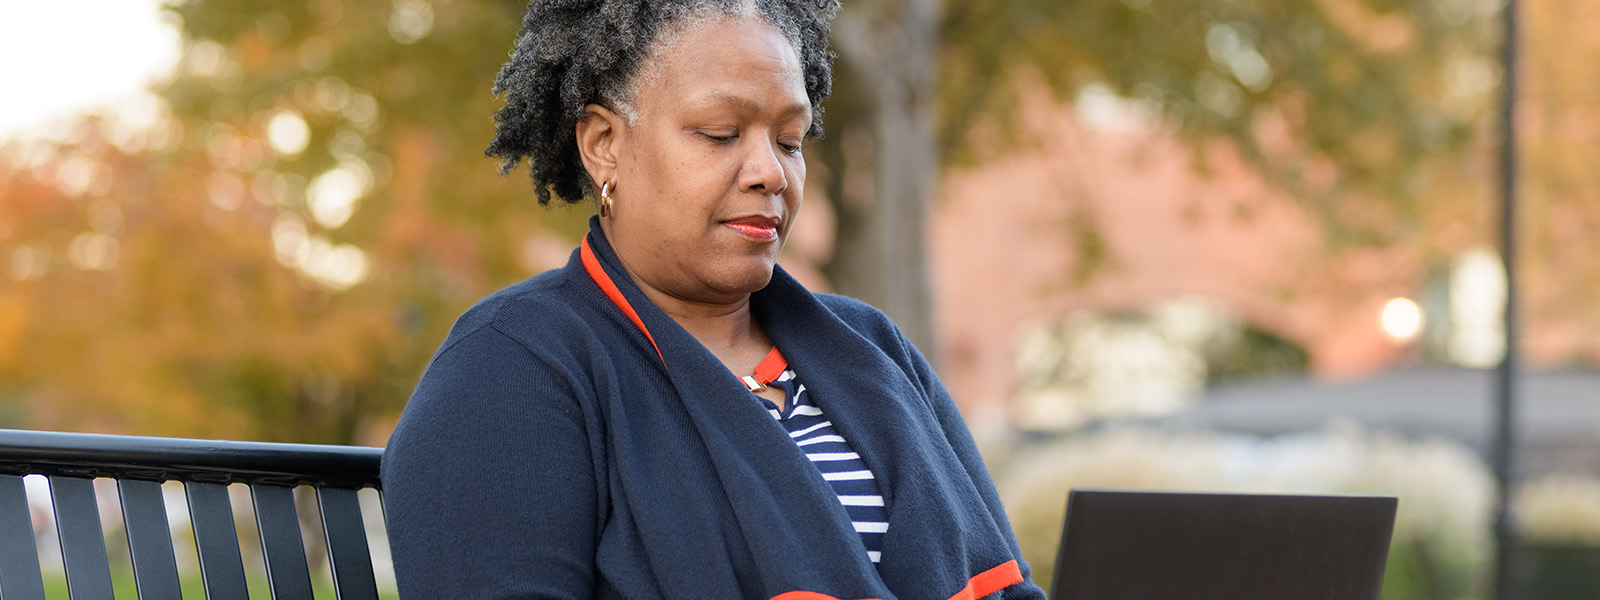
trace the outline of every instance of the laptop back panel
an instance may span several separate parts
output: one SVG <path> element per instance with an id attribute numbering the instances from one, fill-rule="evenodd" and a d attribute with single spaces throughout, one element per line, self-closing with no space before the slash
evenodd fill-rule
<path id="1" fill-rule="evenodd" d="M 1075 490 L 1070 493 L 1051 597 L 1055 600 L 1269 600 L 1378 600 L 1398 501 L 1388 496 L 1297 496 L 1098 490 Z"/>

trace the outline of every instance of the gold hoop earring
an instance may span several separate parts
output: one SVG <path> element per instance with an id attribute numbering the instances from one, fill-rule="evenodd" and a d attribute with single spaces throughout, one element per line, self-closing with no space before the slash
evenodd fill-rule
<path id="1" fill-rule="evenodd" d="M 600 192 L 599 205 L 599 217 L 609 217 L 611 212 L 611 200 L 609 196 L 609 181 L 602 182 L 602 188 Z"/>

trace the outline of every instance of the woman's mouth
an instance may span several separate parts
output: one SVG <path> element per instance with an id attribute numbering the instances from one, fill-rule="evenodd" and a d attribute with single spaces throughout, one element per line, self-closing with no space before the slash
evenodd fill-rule
<path id="1" fill-rule="evenodd" d="M 755 242 L 764 243 L 772 242 L 778 240 L 778 230 L 780 219 L 773 217 L 754 215 L 721 222 L 724 226 Z"/>

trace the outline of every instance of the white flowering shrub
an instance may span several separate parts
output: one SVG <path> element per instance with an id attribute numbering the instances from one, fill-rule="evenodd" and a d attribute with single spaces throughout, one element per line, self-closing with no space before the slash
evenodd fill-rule
<path id="1" fill-rule="evenodd" d="M 1564 544 L 1600 546 L 1600 479 L 1590 476 L 1571 474 L 1557 474 L 1532 480 L 1519 487 L 1514 504 L 1517 508 L 1517 518 L 1523 538 L 1531 541 Z"/>

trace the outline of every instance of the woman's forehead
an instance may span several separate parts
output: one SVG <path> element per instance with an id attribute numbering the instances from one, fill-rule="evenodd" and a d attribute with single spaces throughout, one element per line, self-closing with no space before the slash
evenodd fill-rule
<path id="1" fill-rule="evenodd" d="M 803 91 L 797 95 L 773 98 L 771 94 L 750 93 L 751 90 L 732 89 L 721 87 L 708 87 L 694 95 L 683 98 L 683 105 L 687 110 L 712 109 L 730 109 L 736 112 L 747 113 L 768 113 L 779 119 L 791 118 L 809 123 L 810 119 L 811 107 Z"/>

